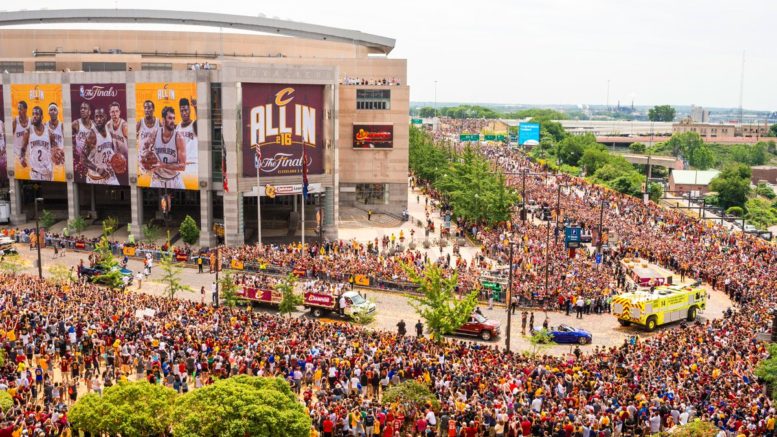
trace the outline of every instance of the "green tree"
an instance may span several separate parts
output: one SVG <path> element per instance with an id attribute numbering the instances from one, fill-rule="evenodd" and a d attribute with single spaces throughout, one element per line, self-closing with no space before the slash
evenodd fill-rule
<path id="1" fill-rule="evenodd" d="M 769 358 L 762 360 L 758 365 L 755 372 L 756 375 L 767 383 L 770 388 L 772 399 L 777 400 L 777 385 L 775 384 L 777 381 L 777 343 L 772 343 L 768 345 Z"/>
<path id="2" fill-rule="evenodd" d="M 777 209 L 774 209 L 769 201 L 758 199 L 750 199 L 746 201 L 746 208 L 747 212 L 745 218 L 758 229 L 764 230 L 776 224 L 777 224 Z"/>
<path id="3" fill-rule="evenodd" d="M 387 405 L 391 404 L 412 405 L 417 409 L 423 411 L 427 406 L 431 405 L 434 410 L 439 410 L 440 404 L 438 398 L 431 391 L 429 387 L 414 380 L 407 380 L 389 388 L 382 396 L 382 403 Z"/>
<path id="4" fill-rule="evenodd" d="M 242 437 L 246 436 L 261 437 L 285 436 L 290 437 L 306 437 L 310 435 L 311 421 L 304 407 L 298 400 L 286 382 L 281 378 L 264 378 L 242 375 L 222 380 L 180 396 L 175 402 L 173 416 L 173 434 L 177 437 L 193 437 L 207 435 L 230 437 Z"/>
<path id="5" fill-rule="evenodd" d="M 689 164 L 693 167 L 701 170 L 705 170 L 713 167 L 715 162 L 715 158 L 710 149 L 703 142 L 700 146 L 689 151 L 688 160 Z"/>
<path id="6" fill-rule="evenodd" d="M 41 228 L 48 229 L 56 223 L 56 219 L 51 211 L 44 209 L 41 213 L 39 219 L 39 223 Z"/>
<path id="7" fill-rule="evenodd" d="M 408 296 L 411 305 L 425 322 L 435 340 L 441 340 L 442 335 L 449 334 L 469 320 L 478 302 L 477 298 L 478 294 L 477 290 L 472 291 L 458 299 L 455 294 L 455 289 L 458 283 L 458 275 L 455 273 L 446 278 L 440 267 L 435 264 L 427 264 L 419 275 L 410 265 L 404 265 L 403 267 L 410 281 L 417 286 L 418 295 L 414 294 Z"/>
<path id="8" fill-rule="evenodd" d="M 664 192 L 662 184 L 657 183 L 650 183 L 648 190 L 650 200 L 654 202 L 658 203 L 663 196 Z"/>
<path id="9" fill-rule="evenodd" d="M 144 224 L 141 229 L 142 234 L 144 239 L 149 242 L 154 242 L 160 238 L 161 234 L 161 230 L 159 227 L 149 224 Z"/>
<path id="10" fill-rule="evenodd" d="M 0 259 L 0 271 L 6 274 L 15 275 L 22 271 L 26 269 L 30 266 L 29 262 L 17 253 L 13 253 L 11 254 L 7 254 Z"/>
<path id="11" fill-rule="evenodd" d="M 729 215 L 737 216 L 738 217 L 742 217 L 744 214 L 744 208 L 739 206 L 732 206 L 728 208 L 727 208 L 725 212 Z"/>
<path id="12" fill-rule="evenodd" d="M 645 153 L 646 149 L 646 145 L 640 142 L 636 142 L 629 145 L 629 150 L 635 153 Z"/>
<path id="13" fill-rule="evenodd" d="M 530 343 L 532 347 L 531 355 L 534 356 L 538 355 L 540 351 L 548 346 L 553 340 L 552 336 L 548 330 L 543 328 L 544 329 L 535 330 L 532 334 L 530 338 Z M 530 329 L 534 329 L 531 326 Z"/>
<path id="14" fill-rule="evenodd" d="M 584 168 L 587 175 L 593 175 L 598 169 L 602 167 L 610 161 L 610 154 L 601 148 L 589 147 L 583 153 L 579 161 L 579 166 Z"/>
<path id="15" fill-rule="evenodd" d="M 541 139 L 548 138 L 552 143 L 556 143 L 561 141 L 567 136 L 566 132 L 561 123 L 555 121 L 545 120 L 532 120 L 535 121 L 540 121 L 541 125 Z"/>
<path id="16" fill-rule="evenodd" d="M 777 137 L 777 124 L 772 124 L 769 129 L 767 136 L 772 137 Z"/>
<path id="17" fill-rule="evenodd" d="M 689 154 L 692 154 L 694 150 L 700 147 L 704 144 L 703 140 L 699 134 L 695 132 L 686 132 L 682 133 L 676 133 L 665 143 L 659 147 L 655 148 L 660 150 L 664 149 L 669 150 L 672 156 L 683 156 L 687 158 Z"/>
<path id="18" fill-rule="evenodd" d="M 558 156 L 562 163 L 578 166 L 579 162 L 587 148 L 596 148 L 601 150 L 601 146 L 596 142 L 596 138 L 593 134 L 587 133 L 583 135 L 576 135 L 568 136 L 558 143 Z"/>
<path id="19" fill-rule="evenodd" d="M 672 431 L 670 435 L 674 437 L 713 437 L 718 434 L 719 430 L 713 423 L 701 420 L 697 418 L 685 425 L 679 426 Z"/>
<path id="20" fill-rule="evenodd" d="M 295 292 L 295 286 L 297 282 L 297 277 L 291 272 L 276 283 L 275 290 L 281 292 L 282 296 L 279 306 L 279 312 L 283 315 L 291 314 L 295 310 L 297 306 L 303 304 L 303 297 Z"/>
<path id="21" fill-rule="evenodd" d="M 710 182 L 710 190 L 718 193 L 720 205 L 725 208 L 732 206 L 743 206 L 750 191 L 750 186 L 751 170 L 747 165 L 739 164 L 733 164 L 728 166 L 716 177 Z"/>
<path id="22" fill-rule="evenodd" d="M 423 118 L 430 118 L 436 116 L 436 112 L 438 112 L 432 107 L 430 107 L 426 106 L 428 107 L 423 107 L 419 109 L 419 116 Z"/>
<path id="23" fill-rule="evenodd" d="M 181 283 L 181 276 L 183 269 L 182 264 L 175 261 L 171 252 L 163 252 L 163 253 L 160 263 L 160 267 L 163 272 L 161 280 L 165 287 L 164 292 L 172 299 L 178 292 L 185 291 L 192 291 L 190 287 Z"/>
<path id="24" fill-rule="evenodd" d="M 140 382 L 120 382 L 112 387 L 106 388 L 102 396 L 92 393 L 85 395 L 74 404 L 68 413 L 68 418 L 75 429 L 86 431 L 94 435 L 153 436 L 166 434 L 172 425 L 173 404 L 176 398 L 176 391 L 161 385 L 151 384 L 146 381 Z"/>
<path id="25" fill-rule="evenodd" d="M 758 142 L 750 148 L 749 164 L 753 165 L 762 165 L 766 164 L 769 159 L 768 144 L 765 142 Z"/>
<path id="26" fill-rule="evenodd" d="M 186 244 L 193 245 L 199 241 L 200 231 L 194 219 L 190 215 L 186 215 L 179 227 L 179 232 L 183 240 Z"/>
<path id="27" fill-rule="evenodd" d="M 239 287 L 236 283 L 233 272 L 229 270 L 225 270 L 219 281 L 219 294 L 221 303 L 226 306 L 233 307 L 237 305 L 239 298 L 237 293 Z"/>
<path id="28" fill-rule="evenodd" d="M 112 216 L 108 216 L 103 222 L 103 232 L 105 236 L 110 235 L 118 229 L 118 219 Z"/>
<path id="29" fill-rule="evenodd" d="M 650 109 L 648 113 L 648 117 L 650 121 L 669 122 L 673 121 L 676 114 L 676 109 L 669 105 L 657 105 Z"/>
<path id="30" fill-rule="evenodd" d="M 103 233 L 99 241 L 95 246 L 95 253 L 97 256 L 97 263 L 103 272 L 95 279 L 95 282 L 106 286 L 112 289 L 118 289 L 124 287 L 124 283 L 118 260 L 114 256 L 111 248 L 111 244 L 107 237 L 109 234 L 109 225 L 103 221 Z"/>
<path id="31" fill-rule="evenodd" d="M 67 227 L 77 235 L 81 234 L 86 228 L 87 226 L 86 220 L 83 217 L 79 216 L 74 219 L 67 222 Z"/>
<path id="32" fill-rule="evenodd" d="M 766 198 L 771 200 L 775 198 L 777 196 L 772 188 L 768 185 L 763 183 L 759 183 L 757 186 L 756 190 L 756 194 L 760 196 L 766 197 Z"/>

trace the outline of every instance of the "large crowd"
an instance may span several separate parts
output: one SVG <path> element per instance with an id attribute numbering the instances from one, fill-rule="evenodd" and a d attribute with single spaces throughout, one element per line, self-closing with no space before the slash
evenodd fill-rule
<path id="1" fill-rule="evenodd" d="M 151 296 L 108 291 L 91 285 L 73 285 L 70 291 L 26 276 L 0 276 L 0 315 L 6 358 L 0 373 L 0 385 L 14 397 L 15 407 L 2 413 L 0 437 L 23 427 L 31 435 L 57 435 L 68 427 L 67 408 L 81 391 L 99 391 L 124 379 L 144 379 L 184 392 L 235 374 L 276 375 L 287 378 L 307 407 L 315 427 L 311 434 L 402 436 L 597 436 L 652 435 L 698 419 L 714 422 L 722 436 L 775 436 L 775 409 L 753 369 L 767 354 L 765 345 L 755 340 L 756 333 L 768 331 L 777 288 L 777 248 L 768 242 L 703 223 L 681 214 L 565 176 L 549 177 L 519 155 L 496 148 L 483 151 L 509 172 L 528 167 L 536 174 L 526 178 L 527 197 L 554 207 L 559 197 L 561 218 L 590 227 L 598 226 L 602 198 L 607 200 L 603 215 L 610 237 L 610 254 L 598 265 L 593 255 L 581 250 L 573 257 L 556 242 L 552 224 L 518 217 L 493 229 L 477 226 L 477 238 L 483 242 L 483 257 L 506 261 L 505 236 L 521 242 L 514 257 L 516 282 L 522 294 L 545 298 L 569 295 L 603 297 L 620 287 L 616 260 L 625 254 L 638 255 L 724 290 L 741 309 L 729 317 L 661 331 L 646 339 L 609 348 L 597 347 L 590 353 L 549 356 L 505 352 L 493 346 L 451 340 L 438 344 L 421 337 L 402 336 L 337 324 L 323 324 L 307 318 L 285 319 L 274 315 Z M 351 274 L 355 265 L 401 278 L 400 259 L 420 267 L 425 257 L 410 250 L 396 255 L 374 254 L 357 244 L 332 243 L 312 249 L 303 266 L 331 277 Z M 386 388 L 410 378 L 428 384 L 441 402 L 439 410 L 380 402 Z M 269 257 L 280 263 L 300 262 L 293 246 L 274 249 L 253 247 L 234 250 L 234 256 Z M 550 225 L 549 270 L 552 280 L 545 295 L 544 253 Z M 137 317 L 138 310 L 154 309 L 153 318 Z M 509 183 L 522 188 L 523 178 L 512 175 Z M 558 194 L 557 184 L 568 186 Z"/>

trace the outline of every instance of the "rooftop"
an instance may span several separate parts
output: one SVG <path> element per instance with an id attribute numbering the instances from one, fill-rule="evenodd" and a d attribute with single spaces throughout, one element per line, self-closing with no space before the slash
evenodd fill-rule
<path id="1" fill-rule="evenodd" d="M 673 170 L 670 176 L 673 180 L 675 184 L 690 185 L 701 185 L 706 186 L 710 184 L 711 180 L 717 176 L 720 172 L 717 170 Z"/>

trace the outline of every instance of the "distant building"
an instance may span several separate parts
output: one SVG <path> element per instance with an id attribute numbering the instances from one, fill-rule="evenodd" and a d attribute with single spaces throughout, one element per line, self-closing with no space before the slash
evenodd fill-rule
<path id="1" fill-rule="evenodd" d="M 752 172 L 752 177 L 751 179 L 752 183 L 756 185 L 760 182 L 765 182 L 770 184 L 777 185 L 777 166 L 751 166 Z"/>
<path id="2" fill-rule="evenodd" d="M 703 107 L 699 107 L 692 104 L 690 116 L 691 120 L 695 123 L 710 123 L 710 114 L 709 110 L 705 110 Z"/>
<path id="3" fill-rule="evenodd" d="M 669 177 L 669 191 L 675 194 L 693 192 L 700 194 L 704 194 L 709 192 L 709 184 L 720 172 L 717 170 L 673 170 Z"/>
<path id="4" fill-rule="evenodd" d="M 677 133 L 696 132 L 703 138 L 732 137 L 736 136 L 736 126 L 732 124 L 718 124 L 699 122 L 695 122 L 692 118 L 686 118 L 677 123 L 673 124 L 672 129 L 673 134 Z"/>

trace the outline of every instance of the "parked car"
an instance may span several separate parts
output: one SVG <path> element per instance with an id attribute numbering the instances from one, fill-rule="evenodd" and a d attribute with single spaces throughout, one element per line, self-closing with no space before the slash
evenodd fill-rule
<path id="1" fill-rule="evenodd" d="M 553 342 L 560 344 L 566 344 L 575 343 L 583 345 L 592 343 L 592 334 L 586 330 L 575 328 L 565 324 L 562 324 L 554 329 L 552 328 L 548 331 Z M 540 327 L 535 327 L 533 331 L 537 331 L 543 329 Z"/>
<path id="2" fill-rule="evenodd" d="M 16 242 L 14 240 L 8 237 L 0 237 L 0 253 L 5 254 L 13 254 L 17 253 L 14 243 Z"/>
<path id="3" fill-rule="evenodd" d="M 500 335 L 500 322 L 495 320 L 491 320 L 478 313 L 473 313 L 470 318 L 471 319 L 454 331 L 455 334 L 460 335 L 468 335 L 480 337 L 482 340 L 487 341 L 494 339 Z"/>

